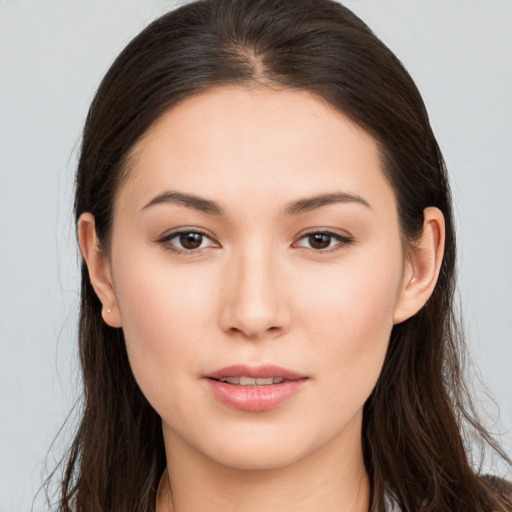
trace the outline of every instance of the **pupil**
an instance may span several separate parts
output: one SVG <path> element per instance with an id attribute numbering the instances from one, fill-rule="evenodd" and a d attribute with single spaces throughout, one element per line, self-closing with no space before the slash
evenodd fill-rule
<path id="1" fill-rule="evenodd" d="M 318 234 L 309 235 L 309 242 L 311 246 L 312 247 L 316 249 L 324 249 L 330 246 L 331 238 L 330 236 L 325 234 L 317 233 Z"/>
<path id="2" fill-rule="evenodd" d="M 202 242 L 203 235 L 199 233 L 181 233 L 180 236 L 180 242 L 182 246 L 186 249 L 195 249 L 201 246 Z"/>

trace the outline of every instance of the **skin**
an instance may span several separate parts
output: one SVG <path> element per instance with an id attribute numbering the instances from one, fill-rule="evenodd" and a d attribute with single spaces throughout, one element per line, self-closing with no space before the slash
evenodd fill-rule
<path id="1" fill-rule="evenodd" d="M 401 244 L 395 195 L 382 171 L 377 145 L 368 134 L 312 94 L 284 89 L 222 87 L 191 97 L 166 113 L 133 148 L 134 165 L 116 197 L 110 255 L 98 248 L 92 215 L 84 213 L 79 222 L 79 241 L 97 294 L 104 305 L 103 316 L 108 325 L 123 328 L 132 370 L 143 392 L 162 419 L 169 471 L 164 474 L 158 496 L 158 511 L 203 511 L 368 511 L 370 488 L 362 457 L 361 436 L 362 409 L 379 376 L 393 325 L 410 317 L 424 305 L 435 285 L 443 252 L 444 226 L 442 214 L 435 208 L 426 208 L 423 239 L 407 252 Z M 204 374 L 241 362 L 249 365 L 274 364 L 308 377 L 305 385 L 289 401 L 269 411 L 247 412 L 231 408 L 218 401 L 205 385 Z M 215 202 L 223 212 L 221 216 L 161 198 L 170 191 L 194 195 Z M 291 214 L 290 206 L 307 197 L 344 193 L 352 197 Z M 175 230 L 204 231 L 199 248 L 185 251 Z M 307 235 L 332 232 L 321 240 Z"/>

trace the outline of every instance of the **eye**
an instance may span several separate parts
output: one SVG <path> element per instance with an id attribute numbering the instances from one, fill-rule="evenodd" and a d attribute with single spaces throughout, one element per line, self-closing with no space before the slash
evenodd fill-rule
<path id="1" fill-rule="evenodd" d="M 159 241 L 164 247 L 172 252 L 179 253 L 191 253 L 207 247 L 218 247 L 218 244 L 216 243 L 202 231 L 190 229 L 175 231 L 167 235 L 160 240 Z"/>
<path id="2" fill-rule="evenodd" d="M 328 231 L 317 231 L 308 233 L 302 236 L 295 245 L 301 247 L 312 249 L 319 252 L 337 248 L 344 245 L 350 244 L 353 240 L 349 237 Z"/>

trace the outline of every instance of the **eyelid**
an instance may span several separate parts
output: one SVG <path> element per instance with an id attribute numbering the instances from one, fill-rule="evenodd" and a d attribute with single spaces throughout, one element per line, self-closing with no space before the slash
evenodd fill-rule
<path id="1" fill-rule="evenodd" d="M 157 239 L 156 242 L 163 246 L 167 250 L 175 254 L 192 255 L 196 255 L 204 249 L 215 247 L 220 247 L 220 244 L 207 232 L 201 228 L 193 227 L 181 227 L 172 230 Z M 177 237 L 182 234 L 186 234 L 187 233 L 194 233 L 199 234 L 210 240 L 212 244 L 205 247 L 201 247 L 196 249 L 181 249 L 170 243 L 172 239 Z"/>
<path id="2" fill-rule="evenodd" d="M 215 247 L 220 249 L 220 244 L 206 231 L 200 228 L 194 227 L 181 227 L 172 230 L 159 238 L 155 241 L 171 252 L 178 254 L 191 255 L 196 255 L 205 249 Z M 296 247 L 312 251 L 316 253 L 329 253 L 340 249 L 354 242 L 354 238 L 347 233 L 343 234 L 331 228 L 310 228 L 296 236 L 295 240 L 291 246 Z M 169 241 L 185 233 L 194 233 L 199 234 L 208 239 L 211 243 L 205 247 L 201 247 L 194 249 L 181 249 Z M 307 247 L 297 244 L 307 237 L 315 234 L 319 234 L 328 236 L 338 241 L 334 246 L 323 249 L 316 249 L 312 247 Z"/>
<path id="3" fill-rule="evenodd" d="M 311 228 L 301 233 L 296 237 L 295 241 L 292 246 L 297 244 L 297 242 L 309 236 L 317 234 L 326 235 L 331 237 L 338 241 L 338 242 L 335 246 L 324 249 L 318 249 L 310 248 L 303 246 L 297 246 L 303 249 L 310 250 L 316 253 L 327 253 L 335 251 L 341 249 L 346 246 L 353 243 L 355 240 L 353 236 L 346 233 L 343 234 L 338 231 L 331 228 L 323 228 Z"/>

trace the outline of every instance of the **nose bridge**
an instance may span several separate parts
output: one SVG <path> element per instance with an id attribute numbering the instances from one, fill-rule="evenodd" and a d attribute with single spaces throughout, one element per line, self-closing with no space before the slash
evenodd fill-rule
<path id="1" fill-rule="evenodd" d="M 286 319 L 284 298 L 281 293 L 283 284 L 279 282 L 279 273 L 277 257 L 268 245 L 253 242 L 245 247 L 234 253 L 230 264 L 227 291 L 228 295 L 223 313 L 223 327 L 232 332 L 239 332 L 250 338 L 258 337 L 266 333 L 280 331 L 285 327 Z"/>

